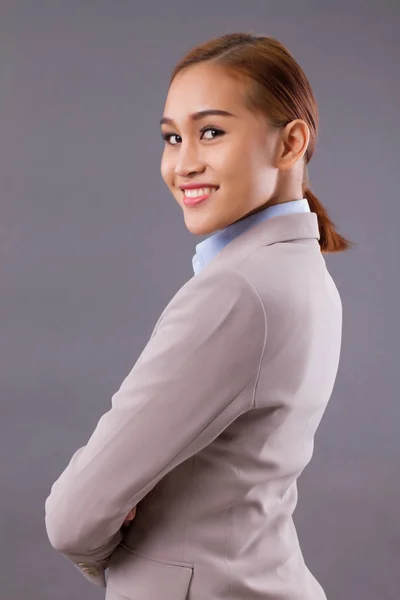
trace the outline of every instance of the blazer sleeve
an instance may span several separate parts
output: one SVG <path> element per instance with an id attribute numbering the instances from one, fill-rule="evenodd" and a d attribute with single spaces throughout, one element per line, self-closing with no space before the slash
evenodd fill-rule
<path id="1" fill-rule="evenodd" d="M 102 415 L 86 445 L 77 450 L 51 490 L 45 504 L 45 522 L 48 537 L 52 546 L 85 572 L 96 585 L 104 586 L 104 569 L 111 554 L 121 540 L 121 526 L 128 513 L 168 472 L 213 441 L 231 422 L 252 406 L 248 394 L 240 393 L 249 385 L 255 386 L 264 349 L 266 334 L 266 323 L 263 305 L 251 283 L 237 271 L 226 269 L 192 277 L 175 295 L 162 314 L 145 348 L 111 400 L 111 408 Z"/>

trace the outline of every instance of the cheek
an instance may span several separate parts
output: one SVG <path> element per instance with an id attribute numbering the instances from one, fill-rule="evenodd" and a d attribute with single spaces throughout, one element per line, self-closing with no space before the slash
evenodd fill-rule
<path id="1" fill-rule="evenodd" d="M 228 194 L 230 203 L 235 202 L 241 202 L 244 197 L 250 202 L 258 202 L 260 196 L 264 195 L 268 190 L 268 180 L 272 177 L 268 170 L 268 158 L 265 158 L 265 152 L 258 148 L 252 139 L 242 139 L 240 144 L 236 144 L 229 148 L 229 150 L 217 159 L 219 168 L 218 170 L 221 176 L 221 182 L 225 185 L 225 189 Z"/>
<path id="2" fill-rule="evenodd" d="M 173 177 L 173 168 L 171 162 L 168 158 L 164 155 L 162 156 L 160 169 L 161 175 L 164 181 L 167 185 L 172 185 Z"/>
<path id="3" fill-rule="evenodd" d="M 236 181 L 244 177 L 247 179 L 251 172 L 255 171 L 257 155 L 255 148 L 254 140 L 247 135 L 238 135 L 231 139 L 231 143 L 226 145 L 220 155 L 215 157 L 222 172 L 231 179 Z"/>
<path id="4" fill-rule="evenodd" d="M 260 182 L 264 181 L 266 177 L 270 177 L 270 160 L 267 152 L 261 145 L 252 140 L 247 140 L 248 144 L 243 144 L 236 156 L 236 168 L 234 176 L 238 177 L 250 187 L 258 188 Z"/>
<path id="5" fill-rule="evenodd" d="M 243 164 L 245 161 L 242 150 L 235 145 L 227 145 L 226 147 L 217 149 L 211 159 L 210 163 L 215 171 L 217 173 L 221 176 L 221 180 L 226 178 L 225 184 L 239 178 L 244 168 Z"/>

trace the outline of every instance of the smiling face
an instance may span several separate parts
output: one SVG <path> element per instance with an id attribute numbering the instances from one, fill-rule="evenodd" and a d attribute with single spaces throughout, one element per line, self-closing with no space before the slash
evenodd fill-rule
<path id="1" fill-rule="evenodd" d="M 245 105 L 245 86 L 220 66 L 205 62 L 186 68 L 175 77 L 169 89 L 165 105 L 162 129 L 165 145 L 161 163 L 161 174 L 166 184 L 183 211 L 186 226 L 193 234 L 204 235 L 226 227 L 274 198 L 279 178 L 277 163 L 281 129 L 273 128 L 265 117 L 250 111 Z M 204 201 L 192 206 L 187 206 L 184 201 L 184 191 L 179 187 L 186 184 L 199 184 L 203 187 L 213 186 L 218 187 Z M 231 113 L 227 114 L 200 113 L 215 110 Z"/>

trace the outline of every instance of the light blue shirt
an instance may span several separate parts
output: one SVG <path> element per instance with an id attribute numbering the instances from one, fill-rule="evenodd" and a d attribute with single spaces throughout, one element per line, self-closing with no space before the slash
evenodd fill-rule
<path id="1" fill-rule="evenodd" d="M 307 199 L 303 198 L 304 199 L 291 201 L 284 203 L 271 206 L 230 225 L 223 229 L 219 230 L 198 244 L 196 246 L 196 252 L 192 260 L 193 269 L 196 276 L 218 252 L 235 238 L 248 229 L 258 223 L 272 217 L 288 214 L 295 213 L 311 212 Z"/>

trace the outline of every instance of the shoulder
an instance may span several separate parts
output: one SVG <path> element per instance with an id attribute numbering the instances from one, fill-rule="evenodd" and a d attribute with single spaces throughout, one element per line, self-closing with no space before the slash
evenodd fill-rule
<path id="1" fill-rule="evenodd" d="M 172 299 L 167 308 L 180 305 L 184 302 L 191 302 L 192 306 L 201 306 L 204 308 L 219 307 L 227 309 L 234 306 L 241 307 L 247 307 L 247 311 L 252 309 L 255 313 L 263 314 L 263 305 L 255 285 L 246 275 L 246 273 L 234 268 L 222 267 L 224 268 L 216 268 L 204 271 L 193 277 L 182 286 Z"/>
<path id="2" fill-rule="evenodd" d="M 237 340 L 250 333 L 258 339 L 263 347 L 266 328 L 266 323 L 264 307 L 259 295 L 252 283 L 240 272 L 234 269 L 226 268 L 215 268 L 208 270 L 204 270 L 186 282 L 173 297 L 165 308 L 156 325 L 156 329 L 162 329 L 168 325 L 186 332 L 197 331 L 201 336 L 207 332 L 214 338 L 225 336 L 227 342 Z"/>

